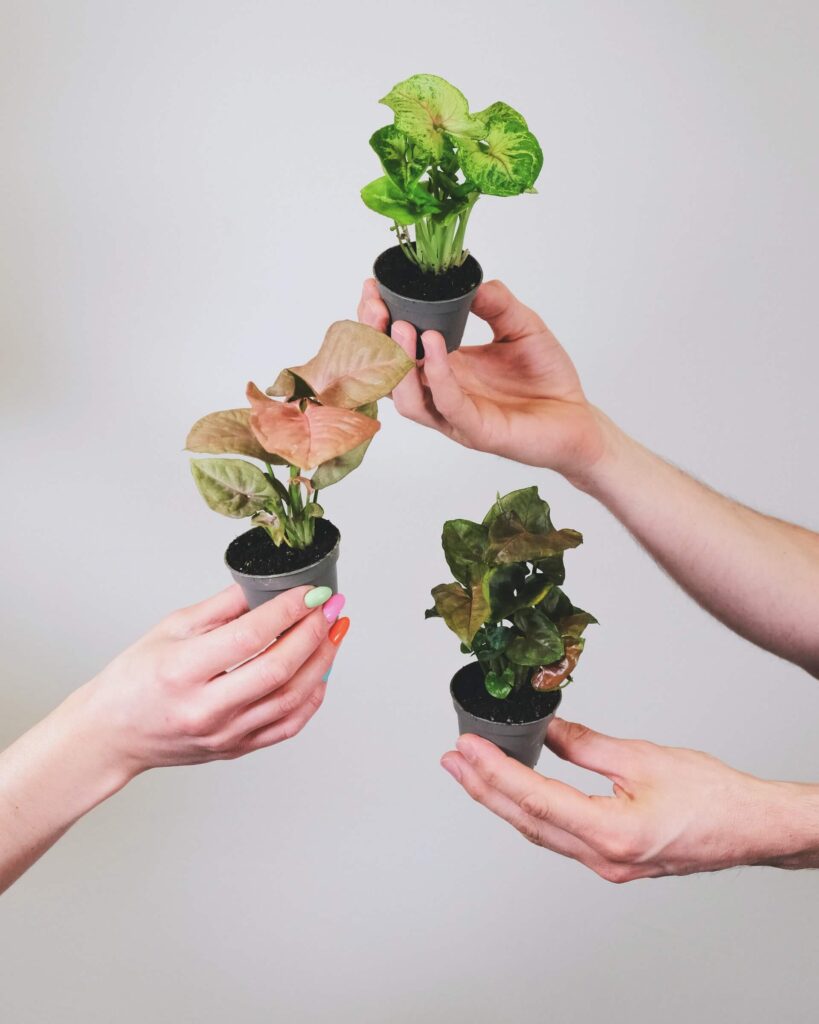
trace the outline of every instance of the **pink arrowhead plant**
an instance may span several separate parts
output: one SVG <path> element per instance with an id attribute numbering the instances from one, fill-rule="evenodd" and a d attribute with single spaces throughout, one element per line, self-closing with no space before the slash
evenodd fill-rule
<path id="1" fill-rule="evenodd" d="M 191 469 L 199 492 L 212 510 L 234 518 L 250 517 L 252 525 L 264 527 L 275 544 L 305 549 L 314 541 L 315 520 L 325 514 L 318 501 L 319 491 L 338 482 L 360 465 L 371 441 L 379 429 L 377 402 L 394 388 L 415 364 L 388 336 L 351 320 L 331 324 L 320 350 L 308 363 L 283 370 L 265 395 L 252 381 L 247 387 L 248 407 L 210 413 L 194 423 L 185 442 L 188 451 L 217 457 L 191 460 Z M 279 479 L 273 467 L 282 467 L 285 480 Z M 226 457 L 222 455 L 244 456 L 256 461 Z"/>

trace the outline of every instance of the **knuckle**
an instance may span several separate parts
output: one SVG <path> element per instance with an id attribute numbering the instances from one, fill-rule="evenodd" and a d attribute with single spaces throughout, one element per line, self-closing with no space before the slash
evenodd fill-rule
<path id="1" fill-rule="evenodd" d="M 596 869 L 597 874 L 602 878 L 607 881 L 614 884 L 623 884 L 637 877 L 632 868 L 627 865 L 621 864 L 605 864 Z"/>
<path id="2" fill-rule="evenodd" d="M 318 711 L 321 707 L 324 700 L 325 692 L 323 688 L 318 688 L 312 692 L 308 698 L 307 704 L 313 713 Z"/>
<path id="3" fill-rule="evenodd" d="M 529 842 L 538 846 L 542 846 L 542 839 L 540 831 L 536 822 L 523 817 L 515 826 L 520 834 Z"/>
<path id="4" fill-rule="evenodd" d="M 520 808 L 528 815 L 541 821 L 547 822 L 551 820 L 552 814 L 551 808 L 547 800 L 540 794 L 536 792 L 532 792 L 525 795 L 520 801 Z"/>
<path id="5" fill-rule="evenodd" d="M 281 717 L 284 718 L 292 715 L 300 708 L 303 701 L 302 695 L 294 690 L 289 690 L 282 693 L 277 699 L 277 709 Z"/>
<path id="6" fill-rule="evenodd" d="M 235 627 L 232 633 L 232 643 L 237 652 L 260 651 L 264 649 L 270 642 L 270 638 L 265 636 L 260 627 L 254 624 L 244 623 Z"/>
<path id="7" fill-rule="evenodd" d="M 632 863 L 641 857 L 642 844 L 638 841 L 638 837 L 627 832 L 618 832 L 604 836 L 600 844 L 606 857 L 620 865 Z"/>

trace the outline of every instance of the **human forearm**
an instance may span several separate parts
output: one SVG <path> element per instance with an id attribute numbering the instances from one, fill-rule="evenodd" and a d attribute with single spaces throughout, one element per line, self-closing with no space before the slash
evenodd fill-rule
<path id="1" fill-rule="evenodd" d="M 105 729 L 97 722 L 87 688 L 82 688 L 0 755 L 0 892 L 4 891 L 38 859 L 82 816 L 124 786 L 133 773 L 107 742 Z"/>
<path id="2" fill-rule="evenodd" d="M 599 412 L 605 438 L 605 454 L 574 483 L 606 505 L 664 569 L 704 608 L 742 636 L 819 676 L 819 637 L 814 626 L 819 616 L 819 535 L 795 525 L 767 517 L 718 494 L 635 442 Z"/>

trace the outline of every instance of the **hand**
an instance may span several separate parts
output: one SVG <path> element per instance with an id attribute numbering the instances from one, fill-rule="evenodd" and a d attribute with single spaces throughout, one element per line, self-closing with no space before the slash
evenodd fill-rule
<path id="1" fill-rule="evenodd" d="M 460 736 L 456 750 L 443 755 L 442 766 L 479 802 L 515 827 L 533 843 L 576 860 L 611 882 L 717 870 L 741 865 L 764 864 L 785 867 L 819 866 L 819 787 L 764 781 L 733 769 L 704 753 L 609 737 L 556 718 L 550 723 L 546 743 L 557 756 L 611 779 L 614 795 L 605 797 L 587 795 L 559 781 L 543 777 L 503 754 L 494 744 L 473 735 Z"/>
<path id="2" fill-rule="evenodd" d="M 188 764 L 234 758 L 296 736 L 320 707 L 327 687 L 323 678 L 331 667 L 337 648 L 328 635 L 339 641 L 349 620 L 341 620 L 329 631 L 345 600 L 337 594 L 321 608 L 310 609 L 304 599 L 313 588 L 301 587 L 282 594 L 249 612 L 240 587 L 235 585 L 203 602 L 172 614 L 116 659 L 95 679 L 73 695 L 96 724 L 95 732 L 105 737 L 115 756 L 129 765 L 132 774 L 156 766 Z"/>
<path id="3" fill-rule="evenodd" d="M 528 464 L 550 468 L 579 483 L 605 452 L 608 420 L 588 402 L 569 356 L 536 313 L 519 302 L 502 282 L 492 281 L 479 286 L 471 311 L 490 324 L 494 335 L 491 344 L 463 347 L 448 356 L 442 335 L 430 330 L 422 335 L 425 358 L 417 371 L 410 372 L 393 392 L 394 405 L 403 416 L 440 431 L 464 446 L 500 455 Z M 359 320 L 381 331 L 388 329 L 389 312 L 379 296 L 374 279 L 365 282 L 358 310 Z M 410 324 L 398 320 L 392 327 L 392 336 L 413 359 L 416 351 L 416 332 Z"/>

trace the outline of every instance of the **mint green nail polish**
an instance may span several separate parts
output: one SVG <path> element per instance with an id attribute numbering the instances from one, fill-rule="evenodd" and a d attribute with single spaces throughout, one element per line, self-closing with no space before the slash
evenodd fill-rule
<path id="1" fill-rule="evenodd" d="M 331 597 L 333 592 L 331 588 L 326 586 L 320 586 L 312 589 L 305 595 L 304 602 L 305 606 L 312 609 L 321 606 Z"/>

